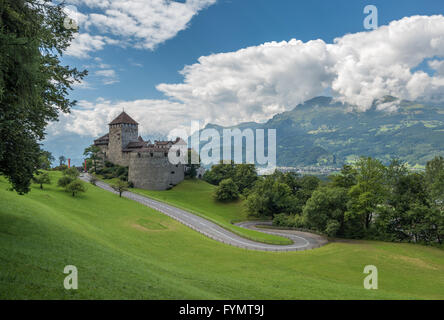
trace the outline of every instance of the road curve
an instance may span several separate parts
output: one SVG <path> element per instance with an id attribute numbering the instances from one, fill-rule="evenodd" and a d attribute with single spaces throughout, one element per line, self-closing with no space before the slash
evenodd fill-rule
<path id="1" fill-rule="evenodd" d="M 295 251 L 312 249 L 317 248 L 327 243 L 325 239 L 316 235 L 308 233 L 290 230 L 280 230 L 257 228 L 256 225 L 266 223 L 254 222 L 250 221 L 237 224 L 238 226 L 266 233 L 285 237 L 290 239 L 294 242 L 289 245 L 276 245 L 257 242 L 241 237 L 214 223 L 194 214 L 165 203 L 126 190 L 121 196 L 138 202 L 146 206 L 156 210 L 176 220 L 194 230 L 210 238 L 223 243 L 242 248 L 251 250 L 274 251 Z M 118 194 L 109 185 L 101 181 L 97 181 L 96 186 L 113 193 Z M 83 173 L 80 177 L 84 181 L 89 182 L 90 175 Z"/>

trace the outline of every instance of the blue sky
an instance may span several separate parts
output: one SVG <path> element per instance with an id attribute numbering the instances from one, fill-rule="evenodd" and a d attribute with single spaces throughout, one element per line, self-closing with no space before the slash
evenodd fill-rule
<path id="1" fill-rule="evenodd" d="M 120 82 L 105 86 L 99 81 L 91 80 L 92 76 L 86 79 L 94 84 L 95 90 L 77 90 L 71 94 L 73 98 L 90 100 L 99 97 L 111 99 L 127 100 L 149 98 L 157 99 L 165 96 L 154 87 L 160 83 L 178 83 L 183 78 L 179 72 L 184 66 L 195 63 L 200 56 L 206 56 L 214 53 L 234 51 L 245 47 L 258 45 L 266 42 L 288 40 L 294 38 L 306 41 L 319 38 L 328 42 L 347 33 L 363 32 L 363 8 L 369 4 L 377 5 L 379 16 L 379 24 L 383 25 L 406 16 L 440 14 L 444 13 L 444 3 L 440 0 L 382 0 L 377 1 L 355 0 L 337 0 L 333 1 L 317 0 L 306 1 L 292 0 L 219 0 L 217 3 L 203 10 L 191 20 L 187 29 L 179 32 L 176 36 L 160 44 L 153 50 L 146 50 L 109 46 L 94 55 L 101 58 L 103 63 L 113 66 Z M 65 60 L 69 65 L 88 66 L 88 60 L 67 57 Z M 90 9 L 80 6 L 79 10 L 90 11 Z"/>
<path id="2" fill-rule="evenodd" d="M 330 94 L 336 99 L 354 106 L 357 111 L 365 111 L 378 99 L 385 95 L 392 95 L 404 99 L 444 103 L 444 2 L 440 0 L 384 0 L 366 1 L 362 0 L 310 1 L 284 0 L 191 0 L 181 1 L 156 0 L 66 0 L 76 7 L 79 33 L 63 57 L 63 63 L 89 70 L 89 75 L 81 85 L 76 85 L 71 97 L 79 102 L 69 115 L 61 114 L 60 121 L 49 126 L 45 145 L 56 154 L 78 154 L 94 138 L 107 132 L 107 125 L 123 108 L 141 124 L 139 130 L 146 137 L 171 135 L 174 130 L 188 130 L 191 120 L 199 120 L 202 126 L 211 123 L 230 125 L 250 121 L 262 122 L 281 112 L 293 109 L 297 104 L 319 95 Z M 367 4 L 377 6 L 379 27 L 375 30 L 365 30 L 363 24 L 366 15 L 362 12 Z M 397 102 L 377 106 L 382 111 L 397 111 Z M 79 141 L 79 146 L 73 146 L 71 141 Z"/>

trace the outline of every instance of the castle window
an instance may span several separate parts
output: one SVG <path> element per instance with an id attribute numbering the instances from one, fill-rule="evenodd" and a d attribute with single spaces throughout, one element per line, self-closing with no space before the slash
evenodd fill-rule
<path id="1" fill-rule="evenodd" d="M 164 156 L 167 157 L 168 155 L 167 151 L 166 153 L 165 151 Z"/>
<path id="2" fill-rule="evenodd" d="M 171 174 L 175 174 L 175 171 L 171 171 Z"/>
<path id="3" fill-rule="evenodd" d="M 150 156 L 153 157 L 153 152 L 152 153 L 151 151 Z"/>

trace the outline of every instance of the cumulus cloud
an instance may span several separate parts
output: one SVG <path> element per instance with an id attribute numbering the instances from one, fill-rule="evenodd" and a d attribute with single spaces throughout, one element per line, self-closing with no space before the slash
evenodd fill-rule
<path id="1" fill-rule="evenodd" d="M 265 119 L 276 112 L 291 109 L 298 103 L 322 93 L 327 88 L 331 88 L 333 94 L 338 100 L 354 105 L 360 110 L 366 110 L 371 107 L 374 100 L 386 95 L 392 95 L 403 99 L 434 98 L 443 90 L 441 74 L 431 76 L 421 70 L 411 71 L 426 59 L 434 57 L 444 57 L 444 16 L 416 16 L 395 21 L 374 31 L 349 34 L 335 40 L 331 45 L 321 40 L 305 42 L 295 40 L 267 43 L 233 52 L 216 54 L 199 58 L 198 63 L 183 68 L 184 82 L 177 84 L 161 84 L 156 87 L 169 97 L 190 105 L 198 105 L 211 114 L 213 119 L 222 123 L 229 123 L 232 117 L 241 120 L 251 119 L 256 120 Z M 433 61 L 432 65 L 441 71 L 442 65 Z M 389 104 L 388 108 L 393 111 L 393 105 Z"/>
<path id="2" fill-rule="evenodd" d="M 160 84 L 156 87 L 169 98 L 164 100 L 140 100 L 129 102 L 107 102 L 83 103 L 88 109 L 74 112 L 67 129 L 79 132 L 91 126 L 81 127 L 82 115 L 87 118 L 108 117 L 111 110 L 126 108 L 145 125 L 151 125 L 158 131 L 165 131 L 189 123 L 189 119 L 199 119 L 206 123 L 210 122 L 226 125 L 247 121 L 263 121 L 277 113 L 294 108 L 297 104 L 329 90 L 337 100 L 351 104 L 360 111 L 368 110 L 375 100 L 387 95 L 410 100 L 419 99 L 444 102 L 444 75 L 443 71 L 444 45 L 444 16 L 415 16 L 401 19 L 372 31 L 348 34 L 329 43 L 319 40 L 304 42 L 297 40 L 265 43 L 261 45 L 249 47 L 233 52 L 214 54 L 199 58 L 197 63 L 185 67 L 181 72 L 184 78 L 181 83 Z M 380 102 L 377 107 L 381 110 L 396 111 L 397 102 Z M 434 72 L 430 74 L 418 68 L 425 60 Z"/>
<path id="3" fill-rule="evenodd" d="M 188 0 L 184 2 L 179 2 L 167 0 L 105 0 L 101 1 L 93 0 L 68 0 L 66 3 L 77 6 L 85 6 L 92 10 L 98 10 L 97 12 L 85 13 L 76 12 L 73 14 L 78 21 L 79 27 L 87 32 L 79 34 L 80 38 L 73 42 L 67 54 L 80 58 L 88 58 L 88 52 L 101 50 L 105 44 L 120 44 L 133 47 L 152 50 L 158 45 L 175 36 L 179 32 L 187 28 L 190 21 L 201 10 L 215 3 L 217 0 Z M 97 32 L 96 36 L 89 35 Z M 96 42 L 85 41 L 89 39 Z M 103 41 L 103 37 L 109 41 Z M 86 51 L 83 55 L 79 53 Z"/>
<path id="4" fill-rule="evenodd" d="M 102 50 L 107 44 L 117 44 L 119 41 L 104 36 L 96 35 L 91 35 L 88 33 L 80 33 L 76 34 L 71 44 L 65 52 L 66 55 L 84 59 L 86 58 L 90 58 L 90 53 L 98 50 Z"/>
<path id="5" fill-rule="evenodd" d="M 357 105 L 364 110 L 369 108 L 374 100 L 384 95 L 391 95 L 405 99 L 432 98 L 434 94 L 443 89 L 439 76 L 430 76 L 422 70 L 411 71 L 426 59 L 436 57 L 444 57 L 444 18 L 441 14 L 436 16 L 418 16 L 408 17 L 393 22 L 374 31 L 349 34 L 335 40 L 334 44 L 328 45 L 328 50 L 336 62 L 334 67 L 335 77 L 332 83 L 332 89 L 342 101 Z"/>
<path id="6" fill-rule="evenodd" d="M 134 118 L 139 124 L 139 132 L 146 135 L 163 134 L 168 134 L 172 129 L 185 130 L 190 126 L 190 119 L 199 119 L 199 110 L 189 110 L 184 104 L 165 100 L 159 100 L 145 99 L 130 101 L 121 101 L 115 102 L 100 98 L 93 102 L 85 101 L 79 101 L 77 107 L 68 114 L 60 113 L 58 122 L 51 123 L 48 127 L 48 134 L 51 136 L 69 133 L 73 133 L 84 136 L 96 136 L 106 133 L 108 128 L 107 125 L 110 122 L 124 110 Z"/>
<path id="7" fill-rule="evenodd" d="M 215 54 L 199 58 L 198 63 L 186 67 L 182 71 L 184 82 L 179 84 L 161 84 L 156 87 L 166 95 L 189 105 L 198 106 L 215 122 L 225 124 L 233 123 L 233 119 L 260 121 L 268 118 L 276 113 L 284 111 L 300 102 L 319 94 L 329 87 L 334 75 L 331 69 L 334 63 L 325 43 L 321 40 L 310 41 L 306 43 L 298 40 L 292 40 L 288 42 L 271 42 L 258 46 L 250 47 L 235 52 Z"/>

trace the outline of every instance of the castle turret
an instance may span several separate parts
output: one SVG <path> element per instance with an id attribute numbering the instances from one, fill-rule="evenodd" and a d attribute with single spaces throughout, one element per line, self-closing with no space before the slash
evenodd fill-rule
<path id="1" fill-rule="evenodd" d="M 108 158 L 112 163 L 117 164 L 123 166 L 129 166 L 129 155 L 126 155 L 122 150 L 126 148 L 129 143 L 134 141 L 138 141 L 138 123 L 134 120 L 127 114 L 123 111 L 122 113 L 111 122 L 109 124 L 109 135 L 108 154 Z"/>

